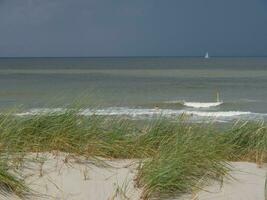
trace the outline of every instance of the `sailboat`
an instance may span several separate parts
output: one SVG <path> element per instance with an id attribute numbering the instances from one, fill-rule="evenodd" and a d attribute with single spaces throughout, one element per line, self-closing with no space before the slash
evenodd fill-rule
<path id="1" fill-rule="evenodd" d="M 209 59 L 210 57 L 209 58 L 209 54 L 210 53 L 206 52 L 205 57 L 205 59 Z"/>

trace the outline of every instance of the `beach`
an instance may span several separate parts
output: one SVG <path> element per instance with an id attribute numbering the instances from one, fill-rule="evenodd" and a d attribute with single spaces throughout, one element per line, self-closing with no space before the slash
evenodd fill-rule
<path id="1" fill-rule="evenodd" d="M 52 200 L 56 199 L 73 200 L 77 199 L 82 200 L 142 200 L 142 188 L 136 188 L 135 179 L 137 175 L 138 160 L 119 160 L 115 159 L 109 160 L 99 158 L 97 159 L 87 159 L 80 157 L 71 156 L 70 154 L 60 153 L 55 154 L 49 153 L 43 153 L 41 154 L 33 154 L 26 156 L 29 158 L 42 159 L 42 162 L 27 163 L 22 169 L 22 173 L 26 178 L 26 183 L 34 193 L 26 199 L 39 200 L 47 199 Z M 201 191 L 177 197 L 168 198 L 168 200 L 208 200 L 212 199 L 225 200 L 264 200 L 264 189 L 267 167 L 258 168 L 255 163 L 241 162 L 231 162 L 232 169 L 230 173 L 230 178 L 223 181 L 222 183 L 218 182 L 212 182 Z M 14 195 L 0 195 L 1 199 L 19 200 L 20 198 Z"/>
<path id="2" fill-rule="evenodd" d="M 212 123 L 191 123 L 190 116 L 184 115 L 173 121 L 161 117 L 151 121 L 139 121 L 121 117 L 92 115 L 86 116 L 80 114 L 81 109 L 67 108 L 62 113 L 48 112 L 36 115 L 18 116 L 16 111 L 0 115 L 1 132 L 0 139 L 1 160 L 0 165 L 1 185 L 0 189 L 3 199 L 43 199 L 145 199 L 192 199 L 192 194 L 200 199 L 231 198 L 242 199 L 244 194 L 243 190 L 248 190 L 247 199 L 264 198 L 264 183 L 266 176 L 265 172 L 267 127 L 265 123 L 259 122 L 240 121 L 225 127 Z M 223 183 L 222 188 L 217 183 Z"/>
<path id="3" fill-rule="evenodd" d="M 77 199 L 82 200 L 97 199 L 101 200 L 124 199 L 131 199 L 136 200 L 140 199 L 141 194 L 140 190 L 134 187 L 134 176 L 136 172 L 137 165 L 135 160 L 105 160 L 87 159 L 79 157 L 75 157 L 67 154 L 61 153 L 57 155 L 49 153 L 45 153 L 37 155 L 33 154 L 28 156 L 28 159 L 36 158 L 37 156 L 44 161 L 40 162 L 26 163 L 26 167 L 22 168 L 22 173 L 26 178 L 26 182 L 32 191 L 33 194 L 26 199 L 47 199 L 51 200 L 58 199 Z M 1 199 L 20 199 L 14 195 L 6 196 L 2 195 Z"/>
<path id="4" fill-rule="evenodd" d="M 225 180 L 222 185 L 218 183 L 213 184 L 204 189 L 207 191 L 202 191 L 197 194 L 195 199 L 203 200 L 207 200 L 211 199 L 222 200 L 265 200 L 265 188 L 266 170 L 266 166 L 259 168 L 253 163 L 243 162 L 236 162 L 230 164 L 233 166 L 233 170 L 230 174 L 232 179 L 228 180 Z"/>
<path id="5" fill-rule="evenodd" d="M 267 0 L 207 0 L 203 1 L 189 0 L 139 0 L 135 1 L 81 0 L 0 0 L 0 200 L 267 200 L 267 13 Z"/>

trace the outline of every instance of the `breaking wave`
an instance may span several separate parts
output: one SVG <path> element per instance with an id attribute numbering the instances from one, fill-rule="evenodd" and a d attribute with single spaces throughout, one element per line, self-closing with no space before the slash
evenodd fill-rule
<path id="1" fill-rule="evenodd" d="M 78 110 L 78 115 L 89 116 L 95 115 L 104 116 L 126 116 L 134 118 L 143 118 L 164 117 L 168 118 L 180 116 L 183 114 L 191 116 L 192 118 L 203 119 L 207 118 L 210 119 L 218 119 L 222 120 L 235 119 L 258 119 L 262 118 L 267 115 L 263 113 L 258 113 L 239 111 L 213 111 L 215 112 L 207 111 L 191 111 L 187 110 L 165 109 L 161 109 L 139 108 L 117 107 L 107 107 L 109 108 L 92 109 L 90 108 Z M 48 108 L 35 108 L 37 109 L 32 109 L 25 112 L 15 114 L 18 116 L 28 116 L 41 115 L 50 114 L 48 115 L 62 114 L 68 110 L 64 108 L 56 108 L 52 109 Z"/>
<path id="2" fill-rule="evenodd" d="M 223 104 L 223 102 L 184 102 L 183 104 L 188 107 L 199 108 L 207 108 L 219 106 Z"/>
<path id="3" fill-rule="evenodd" d="M 164 103 L 171 104 L 179 104 L 187 107 L 196 108 L 207 108 L 219 106 L 223 104 L 223 102 L 192 102 L 176 101 L 167 101 Z"/>

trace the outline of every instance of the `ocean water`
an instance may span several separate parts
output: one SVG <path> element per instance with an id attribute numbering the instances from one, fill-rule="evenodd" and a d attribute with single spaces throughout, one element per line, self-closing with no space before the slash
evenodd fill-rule
<path id="1" fill-rule="evenodd" d="M 134 118 L 151 118 L 159 116 L 174 118 L 185 112 L 195 120 L 214 119 L 222 122 L 231 120 L 242 119 L 260 120 L 267 119 L 267 58 L 212 58 L 208 59 L 200 58 L 160 57 L 136 57 L 134 58 L 0 58 L 0 110 L 17 107 L 22 108 L 20 115 L 38 114 L 46 112 L 61 112 L 74 102 L 78 102 L 81 106 L 80 114 L 87 115 L 97 114 L 102 115 L 122 115 Z M 215 96 L 218 92 L 220 96 L 219 104 Z"/>

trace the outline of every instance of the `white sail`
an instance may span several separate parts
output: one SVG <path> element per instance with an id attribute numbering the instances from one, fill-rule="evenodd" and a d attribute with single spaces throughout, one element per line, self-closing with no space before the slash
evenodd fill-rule
<path id="1" fill-rule="evenodd" d="M 208 59 L 209 57 L 209 53 L 207 52 L 205 56 L 205 59 Z"/>

